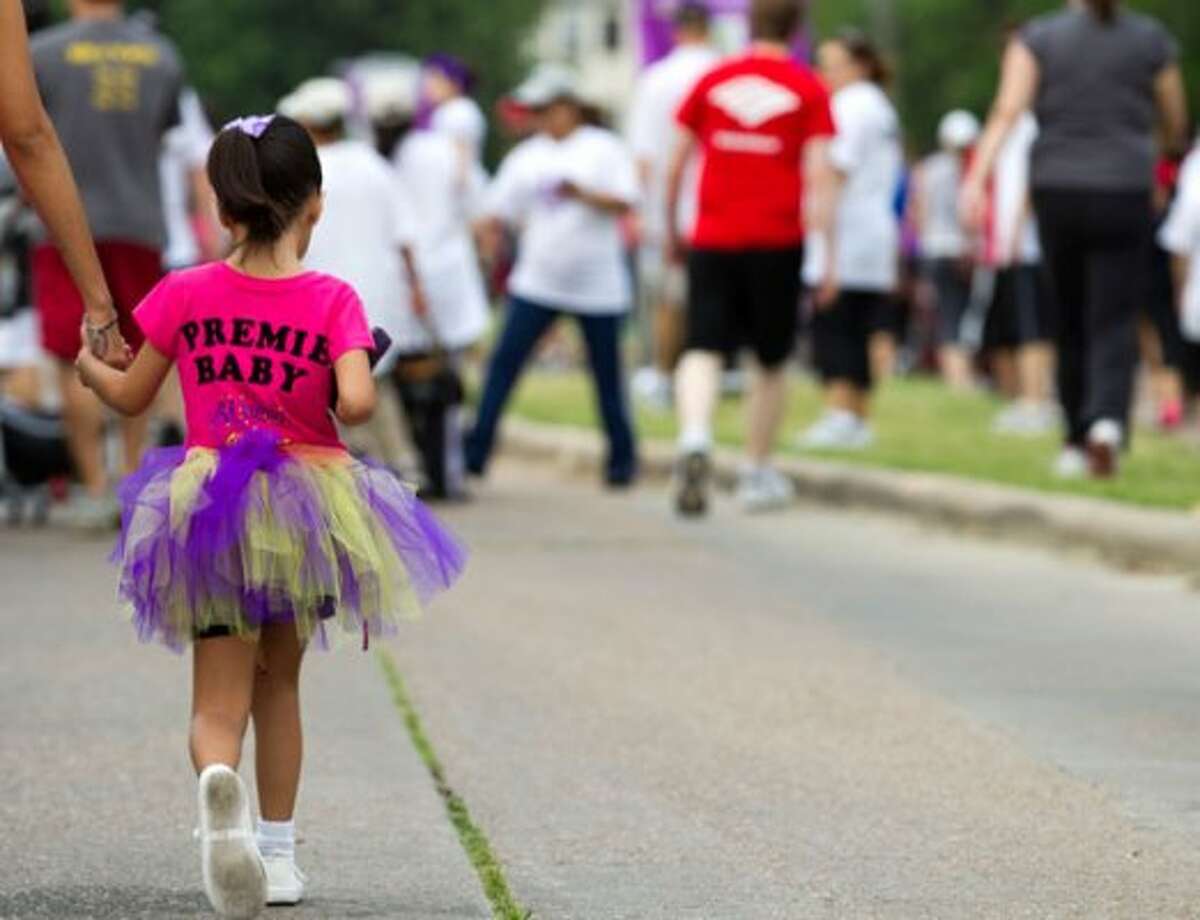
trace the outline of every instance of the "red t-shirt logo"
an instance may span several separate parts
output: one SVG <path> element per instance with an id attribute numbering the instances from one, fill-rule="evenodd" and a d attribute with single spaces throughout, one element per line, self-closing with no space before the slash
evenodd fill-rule
<path id="1" fill-rule="evenodd" d="M 723 63 L 701 79 L 678 112 L 677 121 L 695 136 L 701 148 L 703 164 L 699 190 L 698 217 L 690 242 L 697 248 L 721 249 L 788 248 L 800 245 L 804 236 L 802 209 L 804 148 L 811 139 L 834 134 L 828 91 L 808 69 L 787 58 L 753 53 Z"/>

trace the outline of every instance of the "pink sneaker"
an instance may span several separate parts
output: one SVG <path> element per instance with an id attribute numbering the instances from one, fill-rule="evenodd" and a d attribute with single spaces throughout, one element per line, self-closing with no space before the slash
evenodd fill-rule
<path id="1" fill-rule="evenodd" d="M 1181 400 L 1169 400 L 1162 403 L 1159 410 L 1158 423 L 1160 428 L 1166 431 L 1174 431 L 1182 427 L 1184 420 L 1184 408 Z"/>

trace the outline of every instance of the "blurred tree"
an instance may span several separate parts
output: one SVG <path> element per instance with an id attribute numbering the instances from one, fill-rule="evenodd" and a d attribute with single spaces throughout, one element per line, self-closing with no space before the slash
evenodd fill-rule
<path id="1" fill-rule="evenodd" d="M 187 63 L 190 78 L 219 117 L 250 111 L 271 110 L 278 99 L 305 78 L 327 72 L 335 61 L 373 51 L 404 52 L 420 58 L 433 51 L 448 51 L 468 61 L 479 76 L 478 96 L 486 108 L 519 79 L 525 67 L 523 41 L 541 9 L 543 0 L 322 0 L 312 3 L 278 0 L 132 0 L 130 9 L 149 9 L 158 16 L 161 28 L 179 44 Z"/>
<path id="2" fill-rule="evenodd" d="M 903 116 L 910 144 L 917 151 L 924 151 L 933 143 L 937 122 L 946 111 L 962 106 L 984 116 L 994 96 L 1006 26 L 1060 7 L 1058 0 L 817 0 L 816 23 L 818 35 L 830 35 L 843 25 L 857 25 L 877 36 L 889 52 L 898 72 L 894 93 Z M 1160 18 L 1180 41 L 1188 87 L 1194 101 L 1200 98 L 1200 4 L 1194 0 L 1127 0 L 1129 6 Z"/>

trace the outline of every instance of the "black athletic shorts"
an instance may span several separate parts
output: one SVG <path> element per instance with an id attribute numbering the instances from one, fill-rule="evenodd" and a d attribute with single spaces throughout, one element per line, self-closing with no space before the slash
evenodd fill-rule
<path id="1" fill-rule="evenodd" d="M 963 323 L 970 304 L 972 289 L 971 268 L 964 268 L 962 260 L 954 258 L 938 258 L 926 262 L 925 272 L 935 291 L 938 327 L 938 345 L 950 346 L 963 344 Z"/>
<path id="2" fill-rule="evenodd" d="M 803 247 L 733 250 L 691 249 L 688 258 L 687 349 L 723 353 L 740 344 L 750 347 L 762 367 L 777 368 L 786 362 L 795 347 L 798 329 Z"/>
<path id="3" fill-rule="evenodd" d="M 891 304 L 890 296 L 885 292 L 842 290 L 833 304 L 825 309 L 814 309 L 812 321 L 812 341 L 815 366 L 823 382 L 842 381 L 852 383 L 864 390 L 870 389 L 872 382 L 869 346 L 871 336 L 878 331 L 878 315 Z"/>
<path id="4" fill-rule="evenodd" d="M 194 631 L 193 637 L 195 641 L 200 641 L 219 638 L 228 638 L 236 635 L 230 626 L 213 626 L 205 629 Z"/>
<path id="5" fill-rule="evenodd" d="M 984 343 L 986 348 L 1018 348 L 1035 343 L 1052 341 L 1054 337 L 1052 298 L 1044 273 L 1038 266 L 1022 265 L 1002 269 L 997 273 L 992 305 L 985 324 Z"/>

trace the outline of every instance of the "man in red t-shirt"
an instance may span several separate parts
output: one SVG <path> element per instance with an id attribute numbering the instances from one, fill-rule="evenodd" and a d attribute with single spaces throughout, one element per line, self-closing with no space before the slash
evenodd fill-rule
<path id="1" fill-rule="evenodd" d="M 698 148 L 703 160 L 697 221 L 686 244 L 689 287 L 687 349 L 676 376 L 676 397 L 681 431 L 677 507 L 684 516 L 699 516 L 707 512 L 712 422 L 719 391 L 722 353 L 732 345 L 748 344 L 757 359 L 758 370 L 750 391 L 747 442 L 748 463 L 738 490 L 747 510 L 767 510 L 790 502 L 792 485 L 768 464 L 784 409 L 786 364 L 796 341 L 806 207 L 812 229 L 827 228 L 836 204 L 826 141 L 835 133 L 828 92 L 813 73 L 790 58 L 790 45 L 802 23 L 802 0 L 753 0 L 750 11 L 751 43 L 749 51 L 718 66 L 699 81 L 676 115 L 681 132 L 669 177 L 668 214 L 675 214 L 685 162 Z M 686 241 L 676 239 L 673 251 L 682 252 Z"/>

